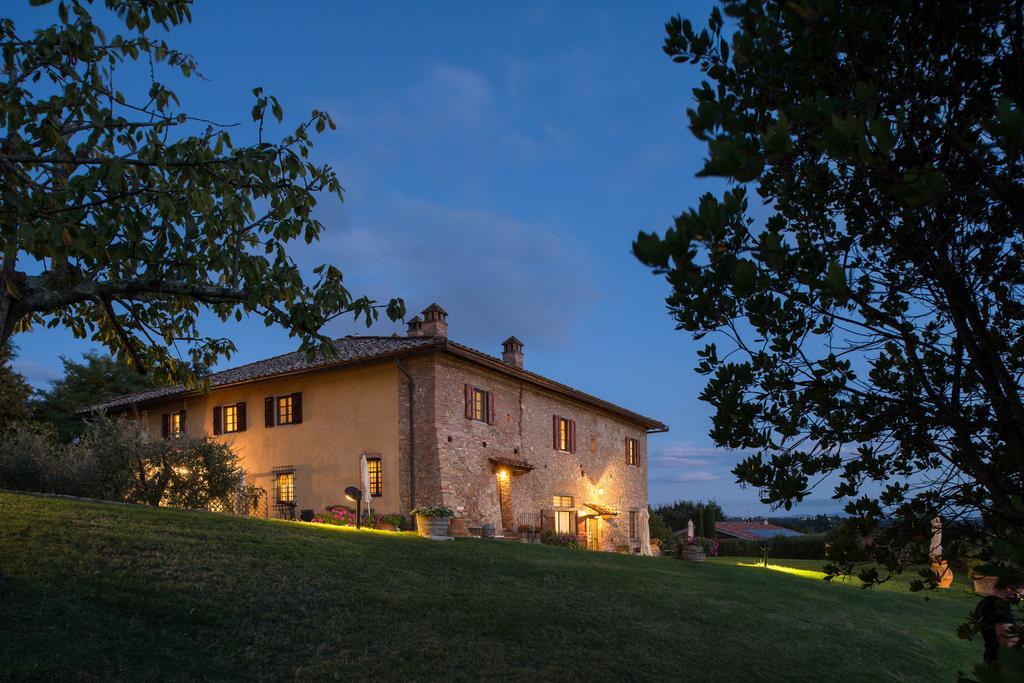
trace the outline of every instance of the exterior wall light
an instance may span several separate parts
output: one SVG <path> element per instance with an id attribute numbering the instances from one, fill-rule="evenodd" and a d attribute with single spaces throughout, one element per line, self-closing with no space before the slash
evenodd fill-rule
<path id="1" fill-rule="evenodd" d="M 350 486 L 345 489 L 345 495 L 347 499 L 356 503 L 356 527 L 358 530 L 361 526 L 361 500 L 363 496 L 362 490 L 354 486 Z"/>
<path id="2" fill-rule="evenodd" d="M 501 469 L 498 474 L 498 475 L 500 479 L 504 480 L 508 478 L 508 470 L 504 469 Z"/>

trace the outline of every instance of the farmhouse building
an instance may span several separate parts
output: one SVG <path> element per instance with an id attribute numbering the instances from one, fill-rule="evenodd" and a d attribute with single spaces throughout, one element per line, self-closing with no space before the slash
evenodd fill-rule
<path id="1" fill-rule="evenodd" d="M 447 313 L 435 303 L 408 322 L 408 336 L 350 336 L 334 340 L 335 354 L 309 359 L 305 353 L 291 353 L 209 375 L 209 392 L 167 386 L 121 397 L 93 407 L 107 412 L 138 415 L 155 435 L 208 434 L 231 443 L 242 458 L 248 482 L 266 489 L 269 514 L 291 517 L 303 509 L 319 511 L 332 504 L 345 504 L 343 489 L 359 483 L 359 462 L 365 454 L 370 465 L 373 511 L 406 514 L 417 505 L 442 504 L 451 507 L 469 530 L 491 523 L 499 534 L 514 534 L 522 523 L 581 536 L 592 549 L 610 550 L 639 544 L 639 512 L 647 506 L 647 433 L 668 431 L 662 423 L 524 369 L 523 343 L 513 336 L 504 342 L 501 359 L 449 340 Z"/>

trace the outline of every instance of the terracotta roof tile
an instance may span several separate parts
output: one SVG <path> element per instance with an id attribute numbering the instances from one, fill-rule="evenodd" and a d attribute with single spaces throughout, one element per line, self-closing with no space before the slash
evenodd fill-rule
<path id="1" fill-rule="evenodd" d="M 310 360 L 304 352 L 292 352 L 211 374 L 209 377 L 211 388 L 230 385 L 336 365 L 341 366 L 380 358 L 384 358 L 443 345 L 445 339 L 433 337 L 361 337 L 349 336 L 332 341 L 337 352 L 335 358 L 323 353 Z M 181 385 L 155 388 L 122 396 L 87 407 L 86 411 L 108 410 L 174 396 L 192 393 L 197 390 Z"/>

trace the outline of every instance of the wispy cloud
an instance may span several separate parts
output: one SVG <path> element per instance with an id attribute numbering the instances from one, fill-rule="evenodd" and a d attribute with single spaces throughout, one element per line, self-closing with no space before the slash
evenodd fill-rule
<path id="1" fill-rule="evenodd" d="M 425 201 L 393 200 L 379 217 L 352 220 L 349 226 L 332 230 L 317 248 L 315 258 L 324 261 L 346 264 L 346 279 L 353 289 L 384 297 L 399 293 L 406 294 L 410 317 L 435 300 L 448 310 L 452 336 L 469 341 L 515 335 L 528 344 L 560 345 L 566 341 L 572 327 L 594 299 L 596 290 L 592 268 L 582 249 L 573 239 L 549 226 L 521 221 L 495 212 L 453 208 Z M 404 331 L 384 325 L 373 333 Z"/>
<path id="2" fill-rule="evenodd" d="M 663 445 L 652 456 L 651 467 L 675 468 L 680 467 L 694 467 L 731 468 L 734 461 L 747 454 L 742 451 L 732 451 L 712 446 L 700 446 L 685 442 Z"/>
<path id="3" fill-rule="evenodd" d="M 12 364 L 14 370 L 25 377 L 28 382 L 37 387 L 42 387 L 61 377 L 62 373 L 55 368 L 31 360 L 19 358 L 15 358 Z"/>
<path id="4" fill-rule="evenodd" d="M 720 480 L 723 476 L 713 472 L 703 471 L 698 471 L 694 472 L 672 473 L 662 473 L 652 474 L 649 479 L 650 483 L 685 483 L 708 482 Z"/>

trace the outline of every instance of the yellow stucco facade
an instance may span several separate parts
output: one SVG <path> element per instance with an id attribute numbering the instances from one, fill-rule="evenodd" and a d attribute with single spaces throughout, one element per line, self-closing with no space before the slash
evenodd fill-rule
<path id="1" fill-rule="evenodd" d="M 245 402 L 246 406 L 246 430 L 214 437 L 231 444 L 242 460 L 247 482 L 263 487 L 269 494 L 271 509 L 274 503 L 274 467 L 294 466 L 295 508 L 320 511 L 332 504 L 353 505 L 343 497 L 346 486 L 359 486 L 359 464 L 361 455 L 379 455 L 382 463 L 382 495 L 372 502 L 374 513 L 396 513 L 400 511 L 399 482 L 398 370 L 392 361 L 342 371 L 310 373 L 213 389 L 209 394 L 174 399 L 149 405 L 140 414 L 152 434 L 160 435 L 163 415 L 185 410 L 185 431 L 191 435 L 213 434 L 214 407 Z M 296 392 L 302 393 L 302 423 L 267 427 L 264 420 L 264 401 L 267 397 L 287 395 Z"/>

